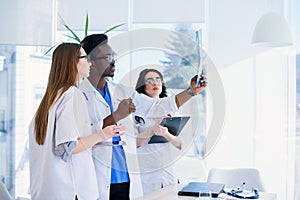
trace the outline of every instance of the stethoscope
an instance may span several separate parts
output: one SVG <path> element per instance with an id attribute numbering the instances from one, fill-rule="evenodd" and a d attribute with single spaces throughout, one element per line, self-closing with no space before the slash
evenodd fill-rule
<path id="1" fill-rule="evenodd" d="M 136 115 L 134 118 L 135 118 L 135 121 L 137 125 L 141 124 L 145 124 L 145 122 L 144 118 Z"/>
<path id="2" fill-rule="evenodd" d="M 232 196 L 235 197 L 242 199 L 258 199 L 259 197 L 259 191 L 258 189 L 253 187 L 252 190 L 252 194 L 254 195 L 249 195 L 249 193 L 246 194 L 248 195 L 243 194 L 244 190 L 245 182 L 243 182 L 243 184 L 241 186 L 236 188 L 237 189 L 232 189 L 232 190 L 226 193 L 227 194 Z"/>

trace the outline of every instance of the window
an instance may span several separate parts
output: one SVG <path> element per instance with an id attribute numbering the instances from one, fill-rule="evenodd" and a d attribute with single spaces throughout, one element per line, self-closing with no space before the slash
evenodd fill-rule
<path id="1" fill-rule="evenodd" d="M 198 12 L 198 9 L 204 10 L 204 1 L 192 0 L 182 3 L 183 7 L 178 8 L 172 7 L 173 1 L 163 2 L 173 10 L 174 15 L 165 15 L 164 6 L 160 7 L 160 15 L 154 13 L 156 21 L 152 23 L 142 15 L 136 11 L 141 11 L 138 7 L 144 5 L 139 1 L 133 1 L 123 2 L 119 11 L 114 13 L 120 13 L 119 17 L 111 18 L 115 21 L 106 21 L 99 26 L 93 19 L 97 18 L 93 13 L 104 14 L 105 19 L 108 13 L 100 12 L 95 12 L 94 8 L 98 3 L 83 4 L 79 1 L 76 3 L 72 2 L 72 6 L 60 1 L 56 3 L 49 1 L 37 4 L 37 0 L 31 0 L 25 4 L 34 9 L 31 14 L 24 17 L 24 11 L 19 15 L 12 11 L 17 11 L 14 7 L 24 8 L 22 1 L 14 1 L 5 8 L 7 12 L 1 12 L 5 18 L 11 18 L 5 26 L 9 32 L 14 34 L 18 40 L 14 40 L 11 34 L 6 34 L 1 37 L 1 44 L 7 44 L 6 41 L 9 40 L 9 44 L 17 43 L 21 45 L 0 45 L 0 81 L 1 85 L 0 94 L 0 179 L 5 182 L 10 193 L 16 198 L 30 198 L 29 190 L 28 133 L 28 126 L 38 106 L 46 88 L 51 61 L 50 55 L 44 56 L 49 47 L 47 45 L 53 40 L 52 35 L 55 35 L 55 43 L 63 41 L 71 41 L 63 35 L 68 33 L 57 21 L 58 29 L 53 33 L 54 20 L 56 15 L 54 12 L 57 9 L 60 14 L 66 14 L 65 19 L 67 24 L 71 20 L 71 27 L 77 30 L 85 26 L 77 25 L 73 26 L 75 18 L 70 15 L 69 8 L 73 13 L 74 5 L 78 5 L 81 9 L 75 14 L 85 16 L 87 10 L 91 10 L 90 14 L 91 30 L 88 34 L 103 32 L 98 29 L 104 30 L 115 24 L 128 22 L 126 25 L 115 31 L 109 33 L 109 38 L 114 38 L 128 30 L 130 31 L 149 27 L 166 30 L 183 32 L 190 35 L 192 41 L 194 38 L 193 31 L 203 29 L 203 45 L 205 46 L 205 35 L 204 12 Z M 128 54 L 121 54 L 118 65 L 127 67 L 118 69 L 116 76 L 114 81 L 123 83 L 123 74 L 129 74 L 130 71 L 138 71 L 139 67 L 149 63 L 163 66 L 170 71 L 171 66 L 179 65 L 189 70 L 180 73 L 185 83 L 188 83 L 191 75 L 195 73 L 195 69 L 192 70 L 188 69 L 195 57 L 187 55 L 179 55 L 174 54 L 174 50 L 165 51 L 153 48 L 149 49 L 137 50 Z M 176 9 L 191 9 L 189 5 L 196 5 L 192 9 L 196 9 L 199 15 L 189 13 L 188 20 L 180 17 L 182 23 L 185 21 L 191 21 L 196 23 L 182 24 L 175 24 L 175 18 L 179 16 Z M 193 148 L 189 154 L 196 157 L 200 155 L 199 145 L 203 140 L 204 132 L 201 132 L 201 137 L 196 139 Z M 167 79 L 171 92 L 175 92 L 184 89 L 188 86 L 183 84 L 179 87 L 174 87 L 176 79 L 169 75 Z M 34 30 L 44 37 L 36 37 L 31 34 L 26 34 L 18 29 L 25 26 L 27 31 Z M 115 2 L 111 5 L 108 3 L 105 10 L 111 15 L 111 6 L 116 11 Z M 205 116 L 201 115 L 202 119 L 202 124 L 200 128 L 204 130 L 206 125 Z M 205 93 L 196 99 L 201 102 L 205 101 Z M 206 112 L 206 106 L 199 108 L 202 114 Z M 84 36 L 82 31 L 76 31 L 80 37 Z M 136 81 L 131 77 L 130 87 Z M 29 23 L 21 23 L 23 19 Z M 83 9 L 87 5 L 90 9 Z M 22 24 L 22 26 L 15 26 L 15 24 Z M 183 13 L 186 17 L 188 13 Z M 23 37 L 19 37 L 21 32 Z M 128 9 L 124 9 L 127 5 Z M 39 10 L 43 10 L 42 14 Z M 174 46 L 176 41 L 173 41 Z M 185 46 L 184 42 L 181 45 Z M 82 22 L 84 23 L 84 16 Z M 166 20 L 170 22 L 165 23 Z M 29 24 L 33 26 L 26 26 Z"/>

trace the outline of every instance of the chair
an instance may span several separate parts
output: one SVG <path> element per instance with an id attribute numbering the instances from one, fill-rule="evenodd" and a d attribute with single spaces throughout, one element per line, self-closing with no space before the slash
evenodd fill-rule
<path id="1" fill-rule="evenodd" d="M 253 186 L 254 187 L 258 189 L 262 192 L 265 192 L 265 187 L 264 187 L 262 179 L 258 170 L 253 168 L 246 168 L 228 169 L 212 168 L 209 172 L 207 180 L 207 182 L 219 183 L 223 183 L 225 184 L 225 188 L 236 188 L 240 186 L 244 183 L 245 183 L 244 188 L 247 190 L 251 190 Z"/>
<path id="2" fill-rule="evenodd" d="M 0 182 L 0 199 L 3 200 L 11 200 L 13 199 L 9 193 L 5 185 L 1 180 Z"/>

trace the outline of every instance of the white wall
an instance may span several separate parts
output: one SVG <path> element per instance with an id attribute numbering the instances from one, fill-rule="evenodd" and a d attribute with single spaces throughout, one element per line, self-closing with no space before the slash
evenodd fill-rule
<path id="1" fill-rule="evenodd" d="M 209 1 L 208 26 L 208 39 L 209 39 L 207 51 L 215 63 L 219 67 L 225 67 L 238 62 L 251 56 L 260 51 L 261 50 L 250 45 L 252 35 L 255 25 L 259 18 L 261 16 L 270 10 L 270 0 L 266 0 L 262 1 L 258 0 L 248 1 L 231 0 L 221 1 L 213 0 Z"/>
<path id="2" fill-rule="evenodd" d="M 295 65 L 289 62 L 291 52 L 294 53 L 294 48 L 264 49 L 250 45 L 252 33 L 256 22 L 261 15 L 270 11 L 270 1 L 260 1 L 256 0 L 247 2 L 235 0 L 219 1 L 211 0 L 209 4 L 208 31 L 209 38 L 208 47 L 208 53 L 218 69 L 223 82 L 226 96 L 226 114 L 222 138 L 207 159 L 207 169 L 214 167 L 232 168 L 243 167 L 256 167 L 262 172 L 267 191 L 277 193 L 279 199 L 292 199 L 293 189 L 294 167 L 293 150 L 294 146 L 293 139 L 294 135 L 293 122 L 293 113 L 290 108 L 295 108 L 295 103 L 291 99 L 295 97 L 294 83 L 289 80 L 291 71 Z M 275 8 L 283 5 L 283 1 L 273 1 L 271 7 Z"/>

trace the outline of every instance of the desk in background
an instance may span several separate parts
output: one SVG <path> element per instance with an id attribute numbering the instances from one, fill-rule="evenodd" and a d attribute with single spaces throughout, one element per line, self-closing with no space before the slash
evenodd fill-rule
<path id="1" fill-rule="evenodd" d="M 171 185 L 148 194 L 143 197 L 135 199 L 138 200 L 196 200 L 197 198 L 198 197 L 183 196 L 179 196 L 177 195 L 178 191 L 184 187 L 184 185 Z M 276 200 L 277 197 L 276 194 L 270 193 L 260 192 L 260 198 L 257 200 Z M 220 194 L 220 199 L 226 199 L 226 195 L 224 194 Z M 230 199 L 238 199 L 236 198 L 228 196 L 228 198 L 230 197 Z"/>

